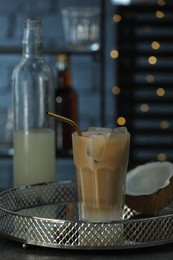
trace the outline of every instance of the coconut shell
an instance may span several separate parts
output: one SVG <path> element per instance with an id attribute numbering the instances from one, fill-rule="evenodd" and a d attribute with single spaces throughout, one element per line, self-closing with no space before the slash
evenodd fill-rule
<path id="1" fill-rule="evenodd" d="M 159 190 L 156 192 L 152 194 L 146 195 L 140 195 L 138 196 L 125 194 L 125 204 L 130 208 L 136 211 L 145 215 L 151 215 L 156 214 L 166 207 L 173 199 L 173 176 L 170 180 L 170 184 L 164 188 Z"/>

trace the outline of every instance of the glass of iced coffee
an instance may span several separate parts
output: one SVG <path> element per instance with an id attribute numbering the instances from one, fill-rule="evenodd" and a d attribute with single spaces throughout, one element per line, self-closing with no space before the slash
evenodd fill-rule
<path id="1" fill-rule="evenodd" d="M 75 131 L 72 135 L 74 163 L 76 167 L 77 173 L 78 196 L 79 204 L 79 219 L 84 221 L 99 222 L 104 222 L 118 220 L 122 219 L 124 206 L 124 200 L 126 177 L 128 163 L 129 153 L 130 135 L 126 127 L 118 127 L 114 129 L 102 128 L 96 128 L 92 127 L 87 131 L 83 131 L 83 136 L 79 136 Z"/>

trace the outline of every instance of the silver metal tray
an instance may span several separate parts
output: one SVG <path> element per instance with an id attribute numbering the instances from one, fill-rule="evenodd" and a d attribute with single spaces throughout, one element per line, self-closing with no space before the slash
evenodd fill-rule
<path id="1" fill-rule="evenodd" d="M 96 250 L 100 249 L 104 250 L 134 248 L 154 246 L 173 242 L 173 210 L 171 206 L 164 209 L 159 215 L 150 217 L 144 217 L 126 207 L 124 209 L 124 220 L 112 222 L 96 223 L 78 221 L 77 192 L 75 183 L 68 181 L 64 182 L 50 183 L 45 183 L 11 189 L 0 193 L 0 234 L 10 239 L 16 240 L 24 245 L 33 245 L 53 248 L 74 249 L 91 249 Z"/>

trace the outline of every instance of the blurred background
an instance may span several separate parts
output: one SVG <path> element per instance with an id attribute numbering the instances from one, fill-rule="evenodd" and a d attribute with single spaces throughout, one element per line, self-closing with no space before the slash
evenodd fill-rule
<path id="1" fill-rule="evenodd" d="M 22 55 L 23 24 L 25 17 L 40 17 L 42 21 L 42 28 L 44 48 L 44 56 L 52 68 L 56 79 L 57 75 L 57 55 L 63 53 L 69 56 L 72 84 L 78 95 L 78 122 L 81 128 L 85 130 L 89 126 L 103 126 L 113 128 L 117 126 L 127 126 L 131 134 L 131 144 L 129 169 L 143 163 L 150 161 L 158 161 L 173 160 L 173 137 L 172 133 L 173 127 L 173 10 L 173 4 L 171 0 L 100 0 L 12 0 L 0 0 L 0 131 L 0 187 L 7 188 L 12 186 L 13 168 L 13 152 L 12 133 L 13 129 L 12 96 L 11 78 L 13 70 L 20 60 Z M 61 12 L 68 7 L 80 8 L 91 7 L 98 7 L 100 12 L 98 48 L 81 48 L 74 45 L 72 49 L 67 45 Z M 75 178 L 75 172 L 71 156 L 57 154 L 57 179 Z"/>

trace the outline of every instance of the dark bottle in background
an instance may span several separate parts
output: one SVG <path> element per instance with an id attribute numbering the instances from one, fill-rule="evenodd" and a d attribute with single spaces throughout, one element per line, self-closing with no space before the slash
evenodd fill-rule
<path id="1" fill-rule="evenodd" d="M 72 80 L 70 68 L 69 63 L 69 57 L 65 54 L 61 54 L 56 56 L 57 60 L 56 59 L 57 65 L 57 87 L 55 93 L 56 102 L 55 107 L 56 113 L 64 116 L 68 118 L 69 118 L 77 123 L 78 119 L 78 115 L 77 100 L 78 100 L 76 91 L 75 90 L 72 85 Z M 74 130 L 69 124 L 61 122 L 57 120 L 56 121 L 56 146 L 57 152 L 63 152 L 67 153 L 72 151 L 72 139 L 71 135 Z"/>

